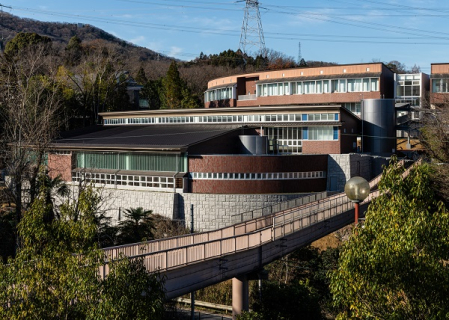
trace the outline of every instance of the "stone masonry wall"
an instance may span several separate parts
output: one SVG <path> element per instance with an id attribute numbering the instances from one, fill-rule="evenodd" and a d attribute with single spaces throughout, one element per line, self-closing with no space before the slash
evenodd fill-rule
<path id="1" fill-rule="evenodd" d="M 329 155 L 328 166 L 328 171 L 327 175 L 328 181 L 327 189 L 331 191 L 343 192 L 347 180 L 354 176 L 361 176 L 369 181 L 373 176 L 371 172 L 371 156 L 369 156 L 358 154 L 335 154 Z"/>
<path id="2" fill-rule="evenodd" d="M 180 207 L 179 218 L 185 219 L 186 226 L 190 226 L 191 217 L 190 210 L 190 205 L 193 204 L 194 220 L 194 229 L 197 231 L 207 231 L 232 225 L 236 221 L 231 216 L 241 213 L 275 204 L 281 202 L 286 201 L 300 197 L 305 196 L 305 194 L 287 194 L 283 195 L 279 194 L 179 194 L 182 199 L 179 203 Z"/>
<path id="3" fill-rule="evenodd" d="M 190 227 L 190 208 L 192 203 L 194 207 L 194 227 L 195 231 L 207 231 L 225 227 L 234 223 L 235 219 L 234 215 L 256 209 L 304 196 L 305 195 L 300 193 L 283 195 L 279 194 L 241 194 L 237 195 L 229 194 L 191 194 L 189 193 L 181 194 L 170 192 L 155 192 L 140 190 L 130 190 L 102 188 L 98 188 L 103 200 L 101 209 L 105 211 L 108 216 L 112 217 L 112 222 L 116 223 L 124 217 L 123 210 L 131 208 L 143 207 L 146 210 L 153 210 L 153 213 L 161 215 L 171 219 L 178 219 L 185 220 L 185 226 Z"/>

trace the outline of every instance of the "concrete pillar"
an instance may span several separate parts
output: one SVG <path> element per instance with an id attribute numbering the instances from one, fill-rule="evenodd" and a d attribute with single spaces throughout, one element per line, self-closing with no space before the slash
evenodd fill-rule
<path id="1" fill-rule="evenodd" d="M 239 315 L 244 311 L 249 311 L 249 291 L 248 280 L 247 275 L 243 275 L 232 279 L 232 313 L 233 319 L 236 319 L 237 315 Z"/>

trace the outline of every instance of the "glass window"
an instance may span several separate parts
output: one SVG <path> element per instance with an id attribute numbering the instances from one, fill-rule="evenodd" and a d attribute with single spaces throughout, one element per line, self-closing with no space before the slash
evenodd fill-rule
<path id="1" fill-rule="evenodd" d="M 303 94 L 303 89 L 302 82 L 297 82 L 297 94 Z"/>
<path id="2" fill-rule="evenodd" d="M 331 83 L 331 89 L 332 91 L 331 90 L 332 93 L 337 92 L 338 92 L 338 80 L 332 80 Z"/>
<path id="3" fill-rule="evenodd" d="M 338 91 L 342 93 L 343 93 L 347 91 L 346 88 L 347 90 L 346 83 L 346 79 L 340 79 L 339 82 L 339 89 Z"/>
<path id="4" fill-rule="evenodd" d="M 367 92 L 368 92 L 370 87 L 369 86 L 369 78 L 364 78 L 363 81 L 363 86 L 362 91 Z"/>
<path id="5" fill-rule="evenodd" d="M 303 140 L 308 140 L 308 129 L 309 128 L 305 127 L 303 129 L 302 127 L 302 132 Z"/>
<path id="6" fill-rule="evenodd" d="M 291 94 L 296 94 L 297 92 L 296 82 L 292 82 L 291 84 L 290 82 L 291 88 Z"/>
<path id="7" fill-rule="evenodd" d="M 331 92 L 330 87 L 330 80 L 324 80 L 323 83 L 323 93 L 329 93 Z"/>
<path id="8" fill-rule="evenodd" d="M 316 93 L 322 93 L 322 81 L 316 81 Z"/>
<path id="9" fill-rule="evenodd" d="M 334 140 L 338 140 L 338 127 L 333 127 L 333 138 Z"/>
<path id="10" fill-rule="evenodd" d="M 347 91 L 350 92 L 354 92 L 354 88 L 355 80 L 353 79 L 348 79 L 347 82 Z"/>
<path id="11" fill-rule="evenodd" d="M 308 115 L 306 114 L 302 114 L 302 121 L 308 121 Z"/>
<path id="12" fill-rule="evenodd" d="M 378 91 L 378 85 L 379 79 L 375 78 L 371 78 L 371 91 Z"/>

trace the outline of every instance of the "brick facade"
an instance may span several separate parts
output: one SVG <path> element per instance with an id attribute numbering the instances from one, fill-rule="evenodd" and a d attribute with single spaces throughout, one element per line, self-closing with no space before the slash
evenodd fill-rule
<path id="1" fill-rule="evenodd" d="M 49 153 L 48 158 L 48 164 L 47 166 L 50 178 L 54 178 L 61 174 L 62 180 L 67 181 L 72 181 L 71 174 L 72 166 L 73 162 L 72 158 L 72 154 L 57 154 Z"/>
<path id="2" fill-rule="evenodd" d="M 302 155 L 280 156 L 268 156 L 264 155 L 260 156 L 244 155 L 209 155 L 189 156 L 189 172 L 234 173 L 254 173 L 277 172 L 298 172 L 321 171 L 326 171 L 327 165 L 327 155 Z"/>
<path id="3" fill-rule="evenodd" d="M 296 172 L 327 171 L 327 165 L 328 159 L 327 155 L 266 156 L 241 156 L 237 155 L 229 156 L 214 156 L 203 155 L 189 157 L 189 172 L 224 173 L 258 173 L 281 172 Z M 276 180 L 201 180 L 203 179 L 190 180 L 189 190 L 193 193 L 241 194 L 256 193 L 284 193 L 307 192 L 316 192 L 326 190 L 326 178 L 318 178 L 316 179 Z"/>
<path id="4" fill-rule="evenodd" d="M 337 154 L 341 153 L 341 145 L 340 141 L 311 141 L 303 140 L 302 143 L 302 150 L 303 154 Z"/>

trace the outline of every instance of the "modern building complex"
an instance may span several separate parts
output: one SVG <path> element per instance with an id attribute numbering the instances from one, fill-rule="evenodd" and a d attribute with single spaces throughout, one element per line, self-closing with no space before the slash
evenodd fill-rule
<path id="1" fill-rule="evenodd" d="M 374 161 L 369 155 L 390 155 L 400 149 L 410 149 L 411 123 L 419 120 L 430 85 L 440 101 L 447 91 L 444 74 L 449 80 L 449 64 L 433 64 L 431 77 L 425 74 L 395 74 L 382 63 L 363 64 L 291 69 L 238 75 L 211 80 L 205 93 L 205 109 L 148 110 L 102 113 L 103 125 L 69 133 L 56 142 L 48 159 L 48 166 L 53 175 L 61 174 L 64 179 L 76 183 L 86 180 L 109 189 L 146 194 L 174 194 L 173 206 L 184 207 L 189 194 L 207 195 L 264 195 L 283 194 L 296 194 L 340 189 L 352 174 L 365 175 L 368 180 L 376 173 L 366 167 L 373 166 Z M 397 137 L 406 137 L 406 145 L 396 144 Z"/>

